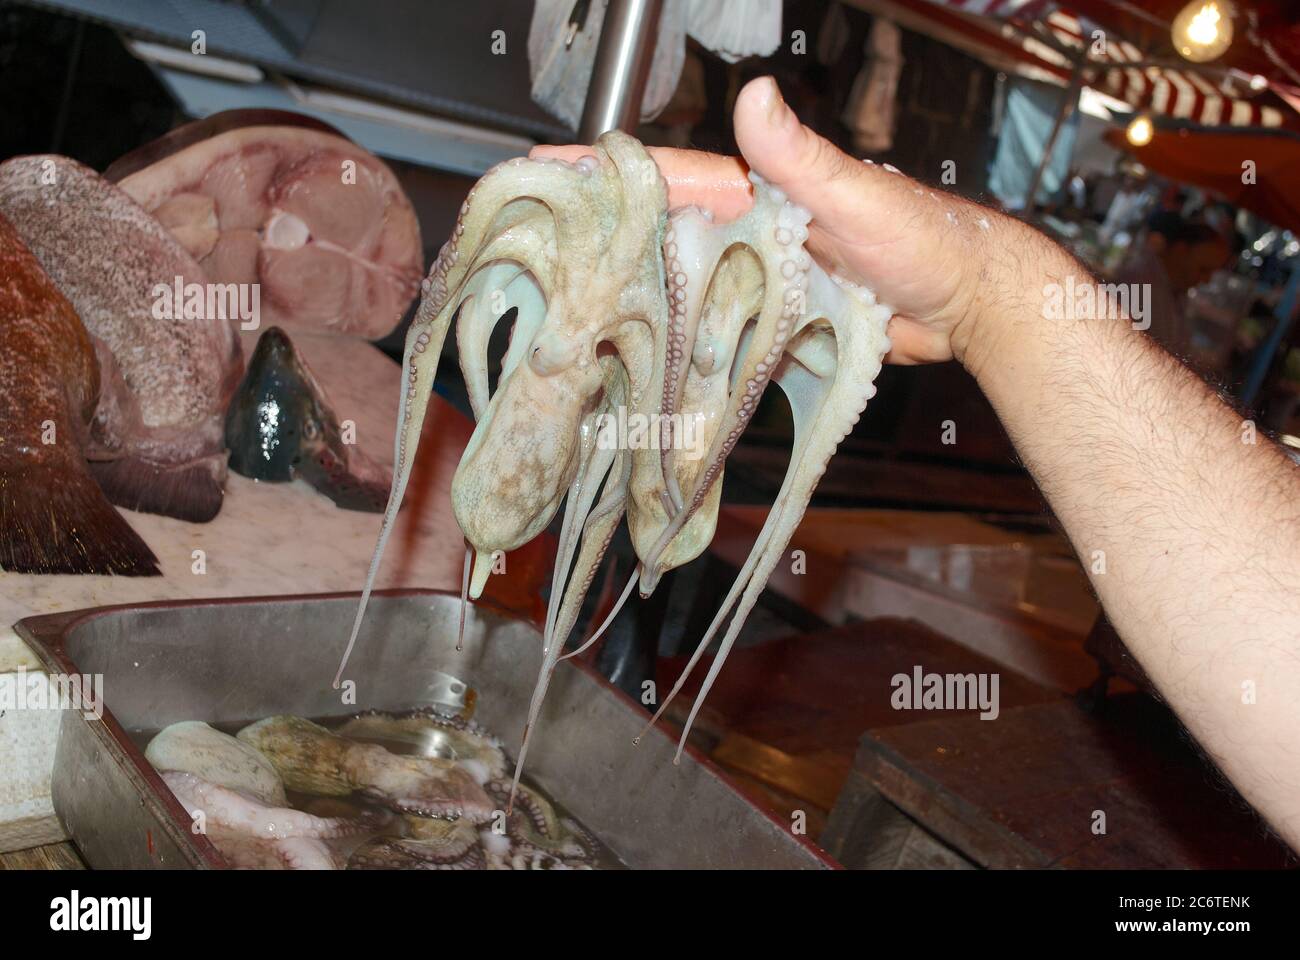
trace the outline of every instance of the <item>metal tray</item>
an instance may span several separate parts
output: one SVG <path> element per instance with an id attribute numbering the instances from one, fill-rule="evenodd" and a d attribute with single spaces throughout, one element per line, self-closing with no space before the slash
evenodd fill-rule
<path id="1" fill-rule="evenodd" d="M 61 721 L 52 784 L 54 809 L 90 866 L 105 868 L 201 868 L 227 865 L 207 839 L 191 832 L 191 820 L 129 736 L 193 718 L 226 725 L 283 713 L 313 718 L 344 716 L 365 709 L 405 710 L 441 700 L 446 673 L 468 682 L 478 693 L 475 717 L 516 752 L 541 655 L 540 633 L 532 625 L 487 604 L 470 607 L 463 651 L 454 650 L 460 598 L 430 591 L 381 591 L 372 599 L 348 676 L 356 680 L 356 704 L 345 704 L 330 682 L 358 602 L 357 594 L 167 602 L 99 608 L 26 618 L 14 626 L 53 674 L 102 674 L 105 709 L 101 720 L 67 709 Z M 679 767 L 671 764 L 676 742 L 657 728 L 636 747 L 631 742 L 647 716 L 638 706 L 583 664 L 572 660 L 559 664 L 529 756 L 528 775 L 633 868 L 823 868 L 836 866 L 820 849 L 744 799 L 706 758 L 688 749 Z"/>

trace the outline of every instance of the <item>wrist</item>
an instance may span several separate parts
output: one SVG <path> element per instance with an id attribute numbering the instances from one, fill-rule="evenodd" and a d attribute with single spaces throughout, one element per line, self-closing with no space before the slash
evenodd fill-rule
<path id="1" fill-rule="evenodd" d="M 971 268 L 976 275 L 968 285 L 967 302 L 951 335 L 953 355 L 987 391 L 989 379 L 1017 353 L 1042 346 L 1059 338 L 1072 323 L 1068 319 L 1050 317 L 1050 306 L 1060 291 L 1094 283 L 1094 277 L 1066 251 L 1035 230 L 1012 218 L 998 218 L 983 261 Z"/>

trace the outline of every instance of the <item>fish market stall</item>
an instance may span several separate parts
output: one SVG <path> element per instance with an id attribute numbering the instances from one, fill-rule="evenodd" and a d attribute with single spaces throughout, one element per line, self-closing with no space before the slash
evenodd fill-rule
<path id="1" fill-rule="evenodd" d="M 460 234 L 495 208 L 464 209 L 427 279 L 420 226 L 406 189 L 382 160 L 310 113 L 258 108 L 225 110 L 179 126 L 108 163 L 101 172 L 61 153 L 18 155 L 0 165 L 0 253 L 15 284 L 3 293 L 7 443 L 0 511 L 11 522 L 0 547 L 0 619 L 15 626 L 3 637 L 5 791 L 0 809 L 0 844 L 15 848 L 70 837 L 90 866 L 396 867 L 833 866 L 808 840 L 743 799 L 706 761 L 659 729 L 646 733 L 639 709 L 582 664 L 561 664 L 557 631 L 569 635 L 624 506 L 617 480 L 594 502 L 611 457 L 581 455 L 591 476 L 573 492 L 548 606 L 541 588 L 557 538 L 545 530 L 569 482 L 535 454 L 541 443 L 565 466 L 571 438 L 544 438 L 546 418 L 499 426 L 480 441 L 470 420 L 433 392 L 433 376 L 453 312 L 460 311 L 459 349 L 473 358 L 506 310 L 535 325 L 548 240 L 530 222 L 515 225 L 527 271 L 455 267 Z M 663 196 L 645 176 L 639 214 L 618 225 L 611 266 L 648 278 Z M 598 67 L 606 127 L 623 123 L 645 79 L 647 63 Z M 528 777 L 520 779 L 531 733 L 543 716 L 556 737 L 572 724 L 621 735 L 574 759 L 548 743 L 535 744 Z M 420 304 L 400 367 L 362 339 L 388 335 L 414 300 Z M 604 44 L 649 35 L 654 19 L 609 17 Z M 608 148 L 649 174 L 654 167 L 637 141 L 611 132 Z M 482 421 L 490 384 L 462 362 L 472 414 Z M 819 278 L 815 296 L 866 316 L 871 308 Z M 174 59 L 146 43 L 129 49 L 170 81 Z M 863 348 L 878 368 L 884 314 L 876 308 Z M 461 598 L 386 596 L 389 586 L 458 590 Z M 595 211 L 633 186 L 596 177 Z M 639 784 L 670 757 L 683 768 L 653 791 Z M 234 691 L 262 688 L 316 695 L 233 700 Z M 525 343 L 518 332 L 501 373 L 504 394 Z M 341 629 L 356 600 L 336 593 L 365 585 L 350 638 Z M 481 452 L 475 480 L 459 481 L 465 448 Z M 631 398 L 626 379 L 609 381 L 607 402 Z M 782 202 L 776 193 L 752 225 L 776 216 Z M 410 688 L 376 686 L 379 674 L 411 681 Z M 541 678 L 530 702 L 524 680 L 530 668 Z M 553 360 L 534 351 L 528 366 L 542 372 Z M 330 685 L 323 659 L 341 653 Z M 364 575 L 380 512 L 379 544 Z"/>
<path id="2" fill-rule="evenodd" d="M 532 3 L 0 1 L 0 174 L 0 852 L 95 869 L 189 869 L 186 882 L 230 883 L 226 870 L 1285 868 L 1293 855 L 1226 780 L 1167 684 L 1147 674 L 1109 621 L 1141 519 L 1188 510 L 1118 472 L 1089 481 L 1137 520 L 1096 532 L 1060 490 L 1085 475 L 1080 450 L 1158 445 L 1161 429 L 1054 419 L 1113 398 L 1058 369 L 1088 349 L 1185 360 L 1139 379 L 1151 390 L 1182 383 L 1190 400 L 1117 404 L 1116 417 L 1219 409 L 1197 376 L 1234 392 L 1251 469 L 1290 469 L 1300 447 L 1300 254 L 1293 189 L 1275 186 L 1300 146 L 1300 22 L 1274 0 L 1141 12 L 1117 0 L 1005 0 L 536 0 Z M 1193 135 L 1204 143 L 1268 145 L 1268 191 L 1238 178 L 1239 159 L 1181 155 Z M 1077 320 L 1108 336 L 1056 350 Z M 1144 564 L 1147 575 L 1201 550 L 1186 544 Z"/>

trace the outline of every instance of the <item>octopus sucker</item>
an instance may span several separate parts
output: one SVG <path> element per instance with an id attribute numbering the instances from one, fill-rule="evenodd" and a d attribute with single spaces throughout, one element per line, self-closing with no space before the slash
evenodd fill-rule
<path id="1" fill-rule="evenodd" d="M 163 771 L 161 775 L 164 781 L 191 814 L 202 813 L 207 822 L 250 836 L 271 840 L 306 838 L 324 839 L 343 836 L 367 829 L 373 824 L 360 818 L 320 817 L 285 806 L 271 806 L 244 792 L 216 784 L 190 773 L 179 771 Z"/>
<path id="2" fill-rule="evenodd" d="M 494 807 L 472 775 L 454 761 L 428 756 L 400 756 L 377 744 L 360 742 L 338 735 L 310 721 L 298 717 L 278 716 L 264 719 L 240 730 L 237 738 L 260 752 L 274 765 L 288 789 L 320 796 L 349 796 L 356 792 L 397 812 L 448 819 L 464 818 L 474 824 L 489 820 Z"/>
<path id="3" fill-rule="evenodd" d="M 530 857 L 535 851 L 569 866 L 587 864 L 593 860 L 596 843 L 578 824 L 567 818 L 560 817 L 548 801 L 535 791 L 518 784 L 508 784 L 499 781 L 487 784 L 488 794 L 498 801 L 514 802 L 517 806 L 507 814 L 506 831 L 511 843 L 513 856 Z"/>
<path id="4" fill-rule="evenodd" d="M 188 772 L 165 770 L 160 773 L 163 781 L 194 820 L 195 828 L 202 831 L 233 867 L 248 869 L 338 869 L 333 853 L 323 841 L 365 831 L 374 825 L 373 818 L 325 818 L 287 807 L 268 805 L 250 794 L 216 784 Z"/>
<path id="5" fill-rule="evenodd" d="M 482 845 L 478 828 L 464 820 L 448 821 L 411 817 L 404 817 L 405 835 L 401 837 L 376 837 L 357 848 L 347 860 L 347 869 L 481 870 L 486 868 L 487 856 Z"/>
<path id="6" fill-rule="evenodd" d="M 335 870 L 340 866 L 334 852 L 323 840 L 306 837 L 298 837 L 279 840 L 268 840 L 225 829 L 219 826 L 208 830 L 208 837 L 233 869 Z"/>
<path id="7" fill-rule="evenodd" d="M 698 710 L 754 604 L 797 527 L 829 459 L 864 410 L 889 345 L 886 328 L 892 312 L 867 290 L 828 276 L 805 250 L 810 214 L 754 174 L 753 208 L 733 222 L 717 224 L 704 210 L 668 210 L 666 187 L 652 158 L 635 139 L 615 131 L 603 135 L 578 165 L 519 159 L 494 168 L 470 191 L 451 236 L 423 285 L 423 298 L 408 337 L 392 490 L 336 685 L 353 649 L 391 526 L 404 493 L 443 341 L 454 322 L 477 424 L 452 481 L 453 510 L 475 560 L 465 593 L 480 596 L 495 552 L 512 550 L 540 534 L 567 500 L 543 636 L 543 656 L 506 805 L 520 792 L 519 776 L 553 672 L 617 526 L 625 517 L 639 564 L 618 605 L 637 583 L 648 597 L 666 572 L 700 556 L 715 533 L 725 462 L 749 424 L 767 387 L 775 382 L 789 398 L 795 424 L 792 456 L 781 489 L 749 556 L 685 671 L 656 713 L 656 721 L 729 616 L 730 623 L 690 717 Z M 660 425 L 657 443 L 602 442 L 602 418 L 615 412 Z M 513 307 L 515 327 L 496 389 L 489 394 L 485 349 L 496 322 Z"/>

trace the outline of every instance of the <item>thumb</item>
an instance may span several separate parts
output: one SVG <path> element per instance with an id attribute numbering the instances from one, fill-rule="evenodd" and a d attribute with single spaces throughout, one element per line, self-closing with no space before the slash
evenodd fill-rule
<path id="1" fill-rule="evenodd" d="M 750 81 L 738 95 L 734 112 L 734 132 L 738 146 L 750 169 L 781 190 L 793 201 L 809 209 L 822 228 L 836 233 L 837 221 L 847 226 L 860 218 L 864 183 L 871 178 L 872 168 L 853 158 L 801 123 L 782 97 L 774 79 L 767 76 Z"/>

